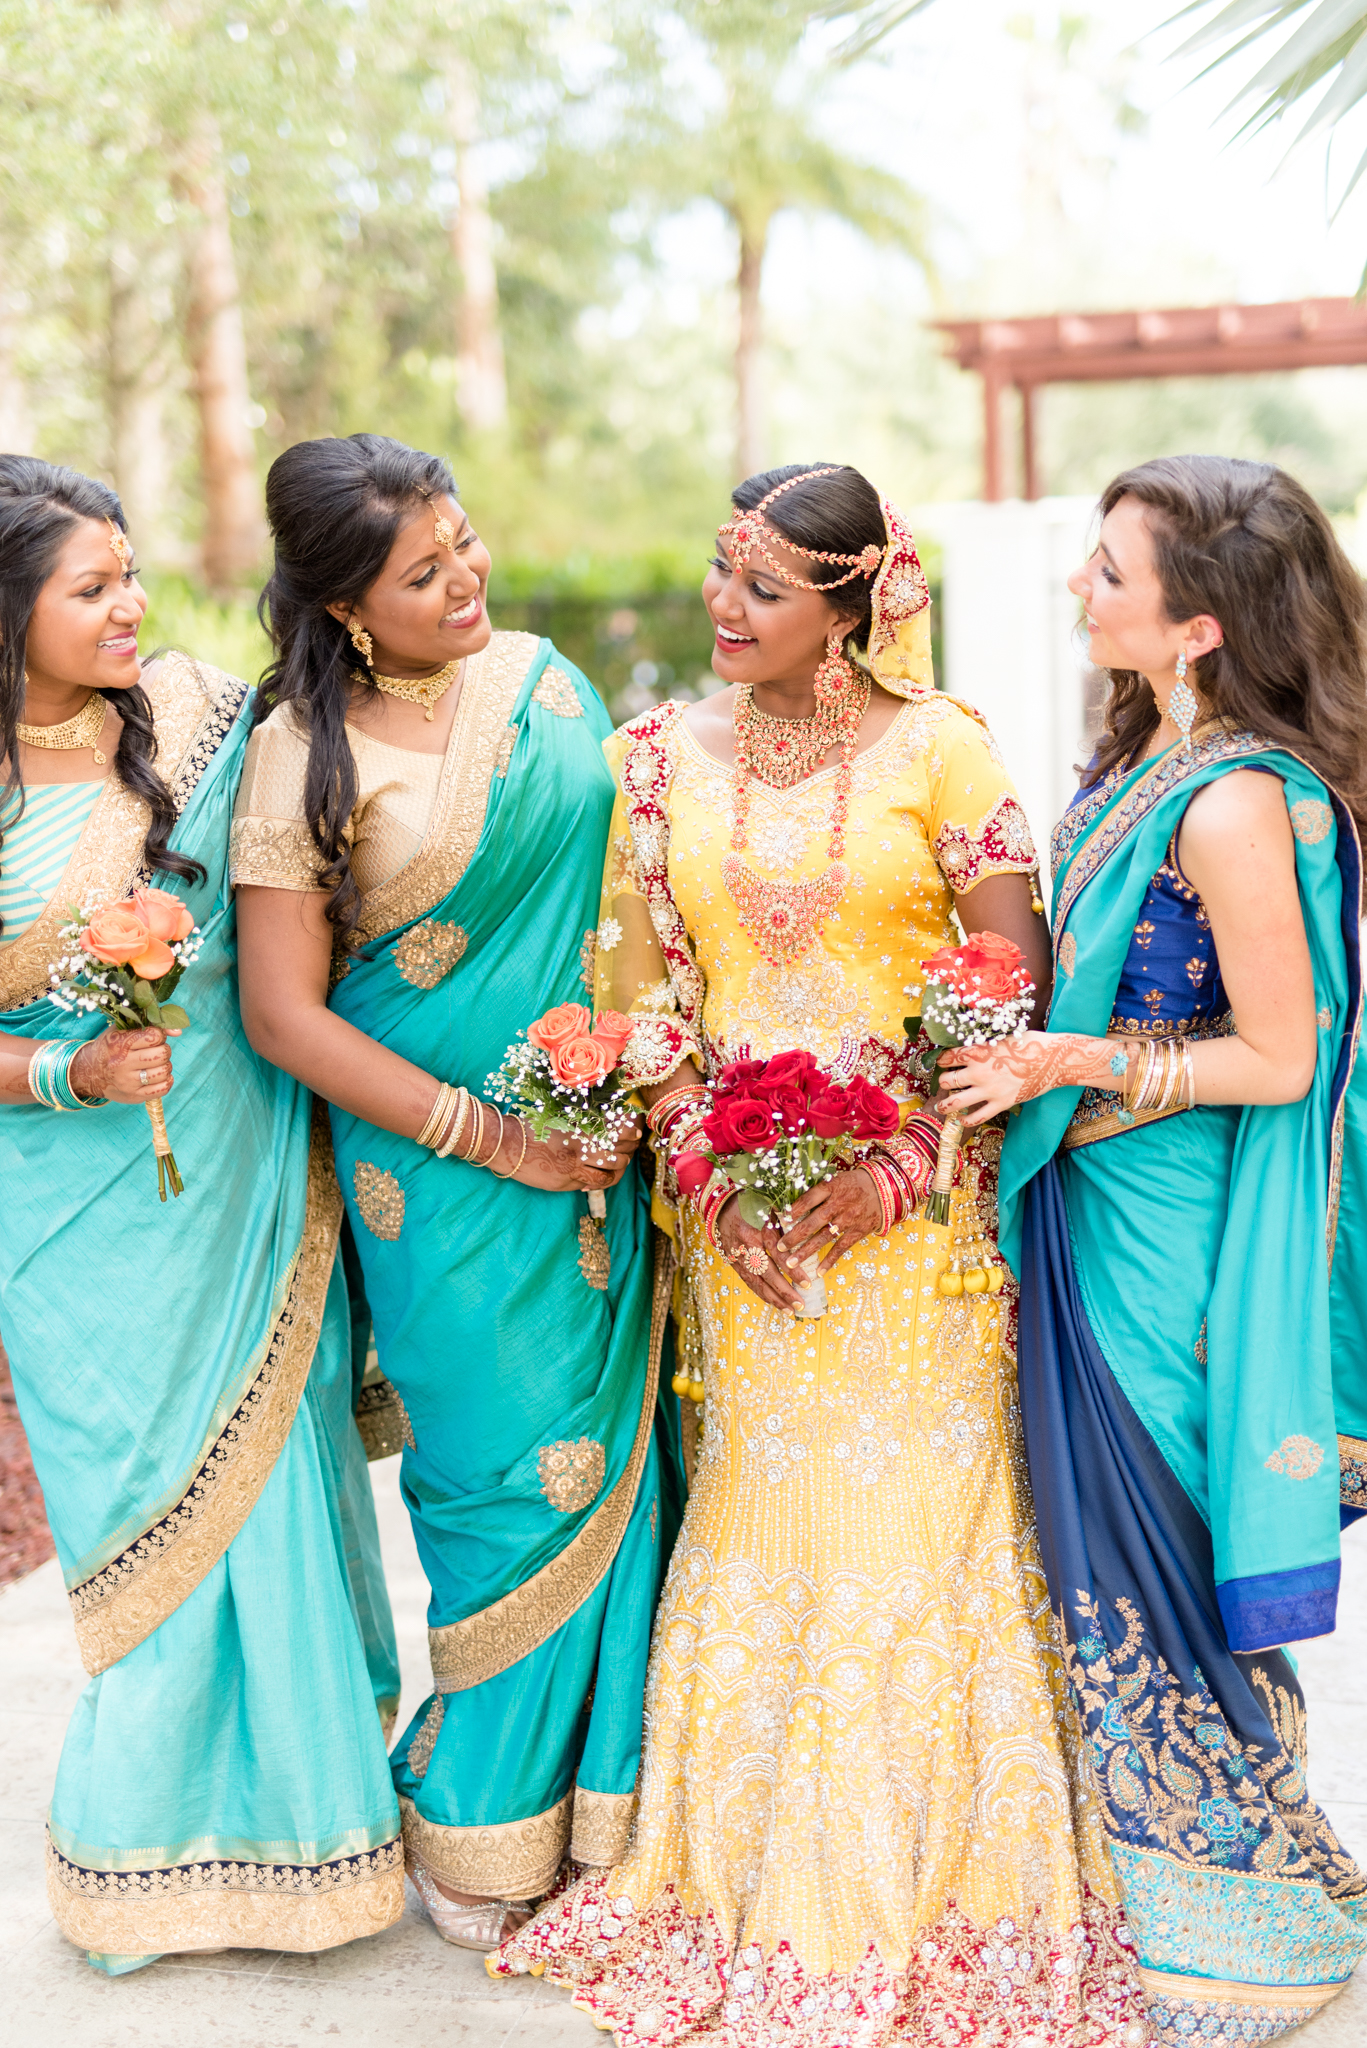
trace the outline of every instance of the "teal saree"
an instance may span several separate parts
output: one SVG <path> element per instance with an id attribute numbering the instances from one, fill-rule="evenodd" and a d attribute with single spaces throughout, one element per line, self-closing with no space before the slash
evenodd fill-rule
<path id="1" fill-rule="evenodd" d="M 1367 1949 L 1367 1882 L 1305 1785 L 1305 1705 L 1284 1643 L 1333 1630 L 1341 1527 L 1361 1513 L 1367 1371 L 1360 1278 L 1367 1171 L 1359 1064 L 1361 856 L 1347 809 L 1300 760 L 1247 734 L 1214 727 L 1194 745 L 1084 791 L 1057 831 L 1054 918 L 1058 972 L 1048 1029 L 1089 1034 L 1187 1031 L 1195 987 L 1219 980 L 1198 897 L 1180 875 L 1175 835 L 1195 790 L 1239 768 L 1273 773 L 1285 787 L 1318 1011 L 1317 1070 L 1303 1100 L 1275 1106 L 1205 1106 L 1127 1125 L 1114 1097 L 1061 1088 L 1026 1104 L 1009 1122 L 1000 1181 L 1002 1250 L 1020 1275 L 1019 1390 L 1041 1545 L 1076 1706 L 1158 2042 L 1269 2040 L 1306 2019 L 1339 1989 Z M 1204 1022 L 1209 1032 L 1233 1027 L 1223 995 Z"/>
<path id="2" fill-rule="evenodd" d="M 546 1890 L 566 1853 L 587 1864 L 619 1861 L 633 1814 L 647 1645 L 662 1572 L 678 1519 L 677 1404 L 660 1399 L 669 1271 L 655 1260 L 646 1180 L 635 1168 L 608 1194 L 604 1248 L 579 1193 L 544 1193 L 425 1149 L 333 1109 L 337 1164 L 373 1321 L 380 1371 L 403 1407 L 403 1491 L 432 1593 L 428 1622 L 434 1684 L 392 1757 L 409 1858 L 458 1891 L 521 1899 Z M 614 790 L 600 750 L 610 724 L 592 686 L 544 641 L 500 633 L 468 666 L 427 837 L 414 859 L 362 901 L 361 940 L 330 1000 L 335 1013 L 424 1069 L 481 1094 L 514 1037 L 550 1005 L 583 996 Z"/>
<path id="3" fill-rule="evenodd" d="M 159 761 L 180 811 L 171 846 L 205 866 L 202 884 L 155 877 L 185 897 L 205 937 L 182 991 L 194 1022 L 177 1043 L 167 1116 L 187 1187 L 178 1202 L 158 1203 L 148 1121 L 140 1108 L 114 1105 L 63 1115 L 34 1104 L 0 1112 L 5 1228 L 0 1235 L 0 1325 L 90 1680 L 67 1731 L 48 1821 L 48 1895 L 61 1930 L 107 1970 L 162 1952 L 243 1946 L 314 1951 L 381 1929 L 402 1912 L 402 1845 L 380 1722 L 397 1708 L 397 1668 L 362 1448 L 353 1420 L 347 1295 L 336 1253 L 340 1208 L 323 1124 L 312 1131 L 308 1093 L 250 1051 L 238 1015 L 227 837 L 246 733 L 245 685 L 172 654 L 149 674 Z M 112 776 L 101 789 L 51 903 L 0 955 L 0 1028 L 22 1037 L 90 1036 L 100 1022 L 59 1011 L 43 992 L 67 907 L 121 896 L 137 881 L 147 813 Z"/>

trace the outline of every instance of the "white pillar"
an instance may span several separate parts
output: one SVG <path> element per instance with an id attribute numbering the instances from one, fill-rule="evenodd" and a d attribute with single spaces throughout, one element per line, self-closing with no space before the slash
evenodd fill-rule
<path id="1" fill-rule="evenodd" d="M 1049 833 L 1077 787 L 1075 764 L 1084 759 L 1084 685 L 1092 670 L 1078 632 L 1079 604 L 1066 587 L 1067 574 L 1084 559 L 1095 500 L 1070 497 L 1025 501 L 933 503 L 917 509 L 915 527 L 941 544 L 943 570 L 942 623 L 945 690 L 970 702 L 986 717 L 1018 789 L 1035 837 L 1047 883 Z"/>

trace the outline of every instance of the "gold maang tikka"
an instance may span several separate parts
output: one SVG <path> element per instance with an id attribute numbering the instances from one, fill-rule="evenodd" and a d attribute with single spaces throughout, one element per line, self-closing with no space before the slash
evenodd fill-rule
<path id="1" fill-rule="evenodd" d="M 109 547 L 119 561 L 122 573 L 127 574 L 131 572 L 131 548 L 126 536 L 112 517 L 106 515 L 106 522 L 110 529 Z"/>
<path id="2" fill-rule="evenodd" d="M 437 510 L 431 496 L 428 494 L 428 501 L 435 515 L 434 536 L 438 547 L 447 548 L 452 547 L 455 537 L 455 529 L 453 523 Z"/>

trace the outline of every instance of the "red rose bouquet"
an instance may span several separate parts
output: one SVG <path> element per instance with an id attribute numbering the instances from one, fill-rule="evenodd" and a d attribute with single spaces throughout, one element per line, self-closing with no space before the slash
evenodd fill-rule
<path id="1" fill-rule="evenodd" d="M 584 1005 L 569 1003 L 553 1007 L 528 1027 L 525 1036 L 509 1047 L 503 1063 L 486 1081 L 493 1101 L 523 1118 L 539 1140 L 552 1129 L 578 1137 L 591 1161 L 595 1149 L 609 1158 L 635 1113 L 627 1100 L 629 1085 L 621 1079 L 617 1064 L 634 1027 L 632 1018 L 605 1010 L 594 1020 Z M 607 1212 L 603 1191 L 594 1189 L 588 1196 L 590 1214 L 601 1220 Z"/>
<path id="2" fill-rule="evenodd" d="M 765 1061 L 739 1060 L 722 1069 L 711 1086 L 709 1110 L 699 1129 L 705 1145 L 682 1153 L 674 1162 L 679 1185 L 686 1194 L 699 1194 L 719 1169 L 737 1188 L 741 1218 L 754 1229 L 787 1216 L 796 1200 L 842 1165 L 856 1162 L 874 1146 L 897 1134 L 900 1108 L 893 1098 L 860 1076 L 842 1084 L 805 1051 L 789 1051 Z M 826 1306 L 826 1286 L 814 1257 L 806 1261 L 803 1315 L 820 1316 Z"/>
<path id="3" fill-rule="evenodd" d="M 937 1049 L 994 1043 L 1027 1030 L 1036 991 L 1019 948 L 997 933 L 979 930 L 958 947 L 944 948 L 921 963 L 926 979 L 919 1020 L 911 1016 L 903 1021 L 910 1037 L 920 1024 Z M 927 1209 L 928 1221 L 948 1224 L 955 1155 L 964 1126 L 952 1115 L 944 1123 Z"/>
<path id="4" fill-rule="evenodd" d="M 104 1015 L 113 1029 L 130 1032 L 151 1025 L 178 1032 L 191 1024 L 185 1009 L 169 1000 L 198 952 L 202 937 L 185 902 L 169 891 L 151 887 L 135 890 L 127 901 L 106 904 L 84 912 L 70 905 L 70 921 L 57 933 L 67 952 L 49 968 L 50 999 L 70 1012 Z M 145 1103 L 152 1130 L 160 1200 L 166 1202 L 168 1181 L 173 1198 L 183 1193 L 183 1182 L 170 1144 L 161 1100 Z"/>

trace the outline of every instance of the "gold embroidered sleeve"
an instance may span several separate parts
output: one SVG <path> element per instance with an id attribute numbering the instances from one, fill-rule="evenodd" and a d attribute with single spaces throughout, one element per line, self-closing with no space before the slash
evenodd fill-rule
<path id="1" fill-rule="evenodd" d="M 586 957 L 592 956 L 594 1011 L 614 1010 L 641 1020 L 620 1061 L 623 1072 L 636 1086 L 664 1082 L 690 1057 L 703 1064 L 697 1040 L 681 1015 L 660 940 L 639 880 L 624 796 L 619 786 L 607 844 L 598 928 L 585 941 Z M 616 735 L 604 748 L 611 766 L 618 771 L 622 746 Z"/>
<path id="2" fill-rule="evenodd" d="M 288 707 L 281 707 L 253 733 L 247 747 L 242 780 L 236 802 L 230 840 L 230 877 L 234 886 L 251 885 L 299 891 L 316 890 L 322 861 L 304 817 L 304 792 L 308 755 L 308 739 L 294 724 Z"/>
<path id="3" fill-rule="evenodd" d="M 928 835 L 938 863 L 952 891 L 961 895 L 989 876 L 1008 873 L 1032 874 L 1038 863 L 1030 827 L 992 737 L 977 721 L 956 709 L 937 733 L 931 765 Z"/>

